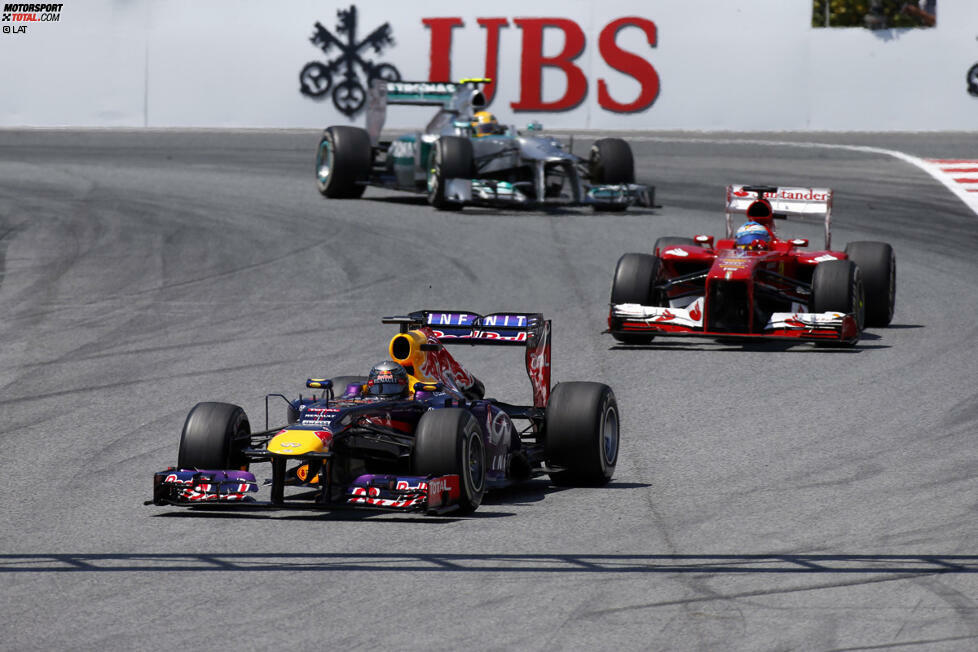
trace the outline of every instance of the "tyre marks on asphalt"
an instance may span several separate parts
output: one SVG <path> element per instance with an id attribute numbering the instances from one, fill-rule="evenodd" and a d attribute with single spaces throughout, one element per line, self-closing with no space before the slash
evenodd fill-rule
<path id="1" fill-rule="evenodd" d="M 16 231 L 16 227 L 10 227 L 0 231 L 0 286 L 2 286 L 6 271 L 6 254 L 8 245 Z"/>

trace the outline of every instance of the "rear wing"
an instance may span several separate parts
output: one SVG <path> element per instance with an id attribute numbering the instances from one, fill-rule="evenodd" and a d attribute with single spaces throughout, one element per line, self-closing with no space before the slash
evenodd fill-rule
<path id="1" fill-rule="evenodd" d="M 373 80 L 367 94 L 366 129 L 373 145 L 377 145 L 386 119 L 387 105 L 437 106 L 456 113 L 464 113 L 466 107 L 482 108 L 485 104 L 485 99 L 478 86 L 491 80 L 486 79 L 463 79 L 458 82 L 442 81 L 389 81 L 381 79 Z"/>
<path id="2" fill-rule="evenodd" d="M 541 313 L 502 312 L 485 315 L 468 311 L 456 310 L 420 310 L 404 316 L 383 317 L 382 322 L 386 324 L 398 324 L 402 333 L 415 329 L 427 329 L 442 345 L 454 345 L 458 344 L 504 346 L 524 346 L 526 370 L 533 387 L 534 407 L 545 408 L 550 394 L 551 380 L 550 368 L 551 356 L 551 321 L 545 319 Z"/>
<path id="3" fill-rule="evenodd" d="M 784 218 L 790 216 L 823 218 L 825 225 L 825 249 L 831 249 L 831 218 L 833 191 L 827 188 L 781 187 L 754 185 L 727 185 L 726 190 L 726 220 L 727 238 L 733 238 L 734 228 L 732 218 L 733 214 L 745 214 L 750 206 L 760 198 L 769 202 L 775 217 Z"/>

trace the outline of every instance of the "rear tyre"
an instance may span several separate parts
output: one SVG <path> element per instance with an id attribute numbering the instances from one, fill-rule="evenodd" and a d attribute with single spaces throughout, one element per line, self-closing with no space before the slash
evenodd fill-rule
<path id="1" fill-rule="evenodd" d="M 244 411 L 241 407 L 225 403 L 211 402 L 201 402 L 196 405 L 187 416 L 181 436 L 178 457 L 178 467 L 214 470 L 240 469 L 245 471 L 249 464 L 241 451 L 249 443 L 247 438 L 250 433 L 250 425 Z"/>
<path id="2" fill-rule="evenodd" d="M 647 254 L 630 253 L 622 255 L 616 266 L 611 293 L 611 304 L 631 303 L 643 305 L 654 305 L 653 296 L 653 285 L 659 272 L 660 264 L 660 258 Z M 613 334 L 614 339 L 627 344 L 646 344 L 652 341 L 654 336 L 643 334 Z"/>
<path id="3" fill-rule="evenodd" d="M 861 271 L 865 293 L 865 320 L 867 326 L 888 326 L 892 320 L 895 306 L 896 276 L 896 266 L 895 257 L 892 247 L 887 243 L 867 241 L 850 242 L 846 247 L 845 252 Z"/>
<path id="4" fill-rule="evenodd" d="M 429 155 L 427 171 L 427 190 L 428 202 L 438 210 L 460 210 L 464 205 L 460 202 L 446 198 L 446 181 L 453 178 L 471 179 L 473 172 L 473 151 L 472 144 L 469 139 L 456 136 L 443 136 L 435 142 Z"/>
<path id="5" fill-rule="evenodd" d="M 698 246 L 694 239 L 686 237 L 661 237 L 656 240 L 652 253 L 660 257 L 662 250 L 672 246 L 679 245 Z"/>
<path id="6" fill-rule="evenodd" d="M 369 175 L 372 162 L 372 150 L 369 136 L 364 129 L 348 126 L 332 126 L 324 131 L 317 149 L 316 162 L 316 180 L 319 191 L 324 197 L 341 199 L 360 198 L 364 192 Z"/>
<path id="7" fill-rule="evenodd" d="M 825 312 L 840 312 L 853 314 L 856 319 L 858 330 L 862 332 L 865 322 L 865 304 L 863 283 L 860 269 L 852 260 L 831 260 L 816 265 L 812 279 L 812 311 L 816 313 Z"/>
<path id="8" fill-rule="evenodd" d="M 486 453 L 481 429 L 475 417 L 467 411 L 459 408 L 443 408 L 426 412 L 420 420 L 416 432 L 416 439 L 412 459 L 413 472 L 417 475 L 458 475 L 460 479 L 459 513 L 466 514 L 474 512 L 480 504 L 487 488 L 487 474 Z"/>
<path id="9" fill-rule="evenodd" d="M 619 138 L 606 138 L 595 141 L 591 149 L 588 163 L 589 179 L 592 184 L 634 184 L 634 159 L 629 143 Z M 627 205 L 621 204 L 593 204 L 594 211 L 622 212 L 626 210 Z"/>
<path id="10" fill-rule="evenodd" d="M 557 485 L 602 486 L 612 478 L 617 462 L 620 435 L 618 406 L 613 391 L 607 385 L 591 382 L 568 382 L 558 384 L 550 396 L 546 410 L 546 453 L 549 464 L 566 470 L 550 473 L 551 480 Z"/>

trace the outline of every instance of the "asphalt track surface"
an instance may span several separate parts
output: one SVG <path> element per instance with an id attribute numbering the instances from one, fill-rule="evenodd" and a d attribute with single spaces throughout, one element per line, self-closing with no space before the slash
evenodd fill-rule
<path id="1" fill-rule="evenodd" d="M 316 132 L 221 132 L 1 131 L 0 141 L 0 650 L 233 648 L 390 649 L 974 650 L 978 644 L 978 578 L 976 342 L 978 218 L 940 184 L 907 162 L 864 151 L 757 143 L 788 140 L 884 147 L 933 158 L 976 158 L 973 135 L 733 134 L 646 134 L 634 144 L 639 180 L 656 184 L 661 208 L 606 215 L 578 209 L 549 213 L 477 210 L 441 214 L 413 198 L 372 189 L 359 201 L 323 200 L 311 180 Z M 280 511 L 221 514 L 146 506 L 153 472 L 175 462 L 180 427 L 189 408 L 202 399 L 239 403 L 260 427 L 265 392 L 299 393 L 307 376 L 362 373 L 385 356 L 390 330 L 379 317 L 425 307 L 541 311 L 554 321 L 553 379 L 605 381 L 615 389 L 623 417 L 622 453 L 613 483 L 601 489 L 556 489 L 544 479 L 493 496 L 470 518 Z M 722 187 L 733 181 L 834 187 L 834 244 L 864 239 L 892 242 L 898 259 L 897 309 L 892 327 L 870 330 L 853 350 L 816 349 L 808 345 L 727 345 L 692 339 L 656 341 L 651 347 L 620 347 L 602 333 L 613 266 L 623 252 L 648 250 L 656 236 L 722 232 Z M 499 399 L 525 402 L 530 394 L 518 352 L 466 349 L 457 354 Z M 819 241 L 820 227 L 794 222 L 780 231 Z"/>

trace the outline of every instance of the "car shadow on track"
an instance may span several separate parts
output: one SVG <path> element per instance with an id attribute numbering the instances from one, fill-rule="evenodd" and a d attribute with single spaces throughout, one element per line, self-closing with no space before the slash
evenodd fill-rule
<path id="1" fill-rule="evenodd" d="M 832 346 L 817 346 L 809 342 L 802 343 L 788 342 L 722 342 L 700 341 L 694 342 L 687 340 L 664 338 L 651 343 L 637 345 L 616 343 L 607 348 L 612 351 L 699 351 L 719 353 L 764 352 L 800 353 L 837 354 L 858 354 L 862 352 L 892 348 L 887 344 L 871 344 L 866 341 L 878 341 L 882 339 L 879 335 L 864 333 L 859 343 L 852 347 Z"/>
<path id="2" fill-rule="evenodd" d="M 460 213 L 464 215 L 491 215 L 497 217 L 559 216 L 588 216 L 599 217 L 603 219 L 632 216 L 650 216 L 659 214 L 651 208 L 642 208 L 630 207 L 625 211 L 621 212 L 613 211 L 595 211 L 585 206 L 565 207 L 558 206 L 548 207 L 528 207 L 524 208 L 516 206 L 504 208 L 497 208 L 482 206 L 466 206 Z M 392 204 L 419 206 L 424 206 L 428 204 L 426 196 L 406 195 L 393 195 L 389 196 L 363 197 L 362 201 L 369 201 Z M 447 211 L 443 214 L 460 214 L 455 211 Z"/>
<path id="3" fill-rule="evenodd" d="M 578 490 L 578 487 L 566 486 L 558 486 L 545 479 L 540 479 L 522 483 L 487 493 L 483 500 L 482 505 L 523 505 L 543 501 L 548 495 L 569 490 Z M 600 491 L 620 489 L 649 488 L 651 484 L 611 481 L 605 486 L 593 488 Z M 481 513 L 477 511 L 473 517 L 478 517 Z"/>
<path id="4" fill-rule="evenodd" d="M 590 554 L 396 553 L 183 553 L 58 553 L 0 554 L 0 573 L 78 573 L 144 572 L 259 571 L 313 572 L 328 571 L 443 573 L 505 573 L 512 576 L 523 574 L 581 574 L 620 575 L 662 574 L 849 576 L 841 584 L 856 585 L 940 575 L 978 573 L 978 555 L 908 554 L 699 554 Z M 799 591 L 799 587 L 792 585 L 752 590 L 730 596 L 754 597 Z M 691 597 L 687 602 L 716 600 L 717 595 Z M 833 576 L 831 587 L 840 587 L 840 578 Z"/>
<path id="5" fill-rule="evenodd" d="M 155 514 L 152 518 L 187 518 L 210 519 L 294 521 L 333 522 L 385 522 L 445 524 L 467 519 L 469 517 L 454 517 L 450 515 L 429 517 L 419 514 L 414 515 L 389 512 L 347 509 L 307 509 L 302 514 L 295 511 L 266 507 L 250 509 L 239 507 L 222 511 L 218 508 L 212 509 L 194 507 L 178 511 Z M 492 516 L 505 516 L 513 514 L 496 514 Z"/>

